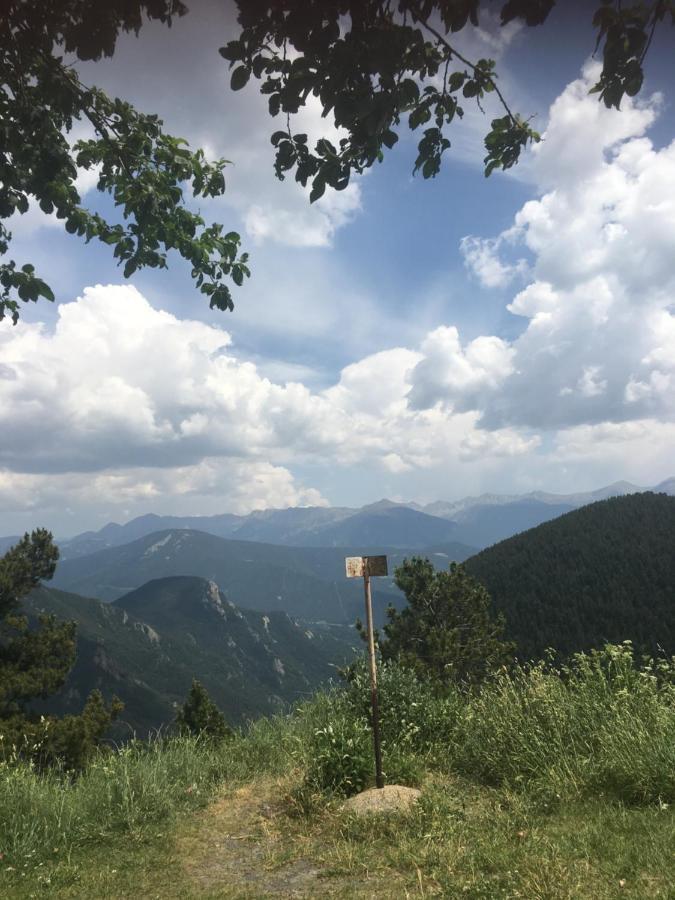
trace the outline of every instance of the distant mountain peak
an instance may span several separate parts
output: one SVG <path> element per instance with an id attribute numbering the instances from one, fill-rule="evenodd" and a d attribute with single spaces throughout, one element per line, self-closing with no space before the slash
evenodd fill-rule
<path id="1" fill-rule="evenodd" d="M 380 500 L 362 507 L 358 512 L 363 513 L 369 513 L 382 511 L 394 508 L 407 508 L 407 504 L 384 498 Z"/>
<path id="2" fill-rule="evenodd" d="M 671 476 L 658 484 L 653 489 L 655 493 L 666 493 L 675 496 L 675 476 Z"/>

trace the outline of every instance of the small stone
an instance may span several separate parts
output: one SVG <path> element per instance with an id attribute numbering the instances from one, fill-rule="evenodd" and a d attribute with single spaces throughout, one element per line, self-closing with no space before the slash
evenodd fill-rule
<path id="1" fill-rule="evenodd" d="M 342 809 L 359 815 L 384 812 L 405 812 L 421 797 L 421 790 L 401 785 L 387 785 L 383 788 L 373 788 L 362 792 L 346 800 Z"/>

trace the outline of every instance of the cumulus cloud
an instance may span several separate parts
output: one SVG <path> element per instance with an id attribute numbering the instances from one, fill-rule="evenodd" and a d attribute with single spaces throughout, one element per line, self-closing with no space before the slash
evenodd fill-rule
<path id="1" fill-rule="evenodd" d="M 0 469 L 0 503 L 5 515 L 52 517 L 60 518 L 85 510 L 90 521 L 94 516 L 107 520 L 121 517 L 128 518 L 152 510 L 159 513 L 175 513 L 178 505 L 182 514 L 216 514 L 225 510 L 244 515 L 254 509 L 326 505 L 326 501 L 317 490 L 296 485 L 292 474 L 285 468 L 264 462 L 241 460 L 204 459 L 197 465 L 163 469 L 134 467 L 120 470 L 100 472 L 84 477 L 78 472 L 41 474 L 16 473 Z"/>
<path id="2" fill-rule="evenodd" d="M 506 260 L 503 255 L 504 245 L 509 242 L 513 242 L 517 234 L 517 230 L 513 229 L 494 239 L 484 239 L 473 236 L 465 236 L 460 243 L 460 249 L 466 266 L 484 287 L 493 288 L 506 286 L 518 276 L 525 276 L 528 272 L 528 265 L 526 260 L 522 257 L 512 261 Z"/>
<path id="3" fill-rule="evenodd" d="M 531 439 L 506 428 L 480 435 L 476 412 L 454 412 L 449 406 L 419 410 L 410 401 L 411 377 L 420 365 L 434 363 L 450 345 L 459 352 L 456 361 L 433 375 L 446 388 L 497 384 L 509 366 L 507 349 L 495 338 L 479 338 L 461 352 L 456 329 L 436 329 L 418 349 L 401 347 L 375 353 L 345 367 L 335 385 L 317 392 L 298 382 L 275 383 L 261 374 L 255 365 L 239 357 L 228 333 L 214 326 L 179 318 L 153 308 L 133 286 L 91 286 L 76 301 L 60 305 L 55 329 L 25 322 L 0 328 L 0 485 L 6 508 L 51 504 L 65 494 L 81 506 L 96 496 L 100 503 L 136 507 L 145 502 L 156 507 L 170 497 L 233 508 L 324 502 L 319 491 L 295 483 L 291 470 L 305 463 L 326 468 L 368 464 L 393 475 L 443 464 L 451 452 L 458 460 L 523 453 L 533 446 Z"/>
<path id="4" fill-rule="evenodd" d="M 419 499 L 462 493 L 502 481 L 524 490 L 559 483 L 559 479 L 627 477 L 650 484 L 654 470 L 669 474 L 675 432 L 675 144 L 657 149 L 645 134 L 659 109 L 658 97 L 640 106 L 628 101 L 620 114 L 607 110 L 587 93 L 595 74 L 589 69 L 554 102 L 543 142 L 531 155 L 529 166 L 537 185 L 537 196 L 523 205 L 502 235 L 468 238 L 463 245 L 465 260 L 483 286 L 503 287 L 519 278 L 507 309 L 524 326 L 516 338 L 487 334 L 466 338 L 452 322 L 435 327 L 419 340 L 388 333 L 375 354 L 354 350 L 355 357 L 324 390 L 308 387 L 302 366 L 260 368 L 244 358 L 228 333 L 218 326 L 178 318 L 155 308 L 132 286 L 92 286 L 77 300 L 60 306 L 54 327 L 26 322 L 0 325 L 0 501 L 7 511 L 98 509 L 125 515 L 148 510 L 202 512 L 326 502 L 342 502 L 333 489 L 341 471 L 393 486 L 392 493 L 404 493 L 428 475 Z M 287 207 L 267 207 L 267 194 L 247 195 L 247 215 L 258 204 L 250 229 L 269 241 L 280 222 L 287 241 L 303 244 L 328 242 L 337 227 L 358 210 L 358 192 L 327 198 L 327 221 L 312 218 L 293 236 Z M 339 329 L 343 310 L 309 296 L 298 315 L 298 333 L 315 336 Z M 351 299 L 360 309 L 353 328 L 373 329 L 366 301 Z M 578 147 L 578 128 L 583 128 L 584 146 Z"/>
<path id="5" fill-rule="evenodd" d="M 508 344 L 496 337 L 480 339 L 495 368 L 474 361 L 476 340 L 462 348 L 456 334 L 441 347 L 433 346 L 414 370 L 410 397 L 418 407 L 443 402 L 479 411 L 483 428 L 523 427 L 550 429 L 652 418 L 671 420 L 675 414 L 674 347 L 675 247 L 675 142 L 658 150 L 645 134 L 660 109 L 661 99 L 655 96 L 640 104 L 628 100 L 620 113 L 605 108 L 589 91 L 599 72 L 593 64 L 553 102 L 543 141 L 531 151 L 529 166 L 539 188 L 539 198 L 526 202 L 506 231 L 494 238 L 465 238 L 462 247 L 466 261 L 484 285 L 503 285 L 515 275 L 529 273 L 529 283 L 514 296 L 507 310 L 527 321 L 520 336 Z M 513 248 L 526 256 L 528 262 L 508 260 Z"/>
<path id="6" fill-rule="evenodd" d="M 423 357 L 416 365 L 411 375 L 412 387 L 409 398 L 412 408 L 423 408 L 431 406 L 438 402 L 463 409 L 475 408 L 483 393 L 496 390 L 513 371 L 513 358 L 515 351 L 502 339 L 492 336 L 481 336 L 470 342 L 464 349 L 461 345 L 459 333 L 456 327 L 440 326 L 429 334 L 421 345 Z"/>

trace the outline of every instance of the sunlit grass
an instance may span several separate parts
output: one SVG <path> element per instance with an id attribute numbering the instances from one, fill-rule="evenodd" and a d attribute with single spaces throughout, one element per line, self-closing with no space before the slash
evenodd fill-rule
<path id="1" fill-rule="evenodd" d="M 220 744 L 184 737 L 161 738 L 99 753 L 79 777 L 52 770 L 43 774 L 12 758 L 0 765 L 0 896 L 134 896 L 134 883 L 161 897 L 193 895 L 178 848 L 180 835 L 191 831 L 198 846 L 206 823 L 200 810 L 216 796 L 248 782 L 255 799 L 258 784 L 285 784 L 260 832 L 271 867 L 307 857 L 335 880 L 345 879 L 344 896 L 367 896 L 351 890 L 368 872 L 374 896 L 429 895 L 483 897 L 666 897 L 675 879 L 675 681 L 673 664 L 637 665 L 628 646 L 578 658 L 563 671 L 547 664 L 501 673 L 477 691 L 440 690 L 397 668 L 385 666 L 381 673 L 384 763 L 389 779 L 422 785 L 422 801 L 411 814 L 364 822 L 340 811 L 341 797 L 372 782 L 371 746 L 367 718 L 367 682 L 358 675 L 347 689 L 323 693 L 291 714 L 262 720 Z"/>

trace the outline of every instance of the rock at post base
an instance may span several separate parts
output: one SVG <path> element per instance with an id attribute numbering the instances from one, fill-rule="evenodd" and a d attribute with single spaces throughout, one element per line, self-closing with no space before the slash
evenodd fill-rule
<path id="1" fill-rule="evenodd" d="M 373 788 L 362 792 L 346 800 L 342 809 L 360 815 L 365 815 L 374 813 L 401 812 L 409 810 L 413 804 L 417 802 L 421 794 L 421 790 L 401 785 L 387 785 L 382 788 Z"/>

